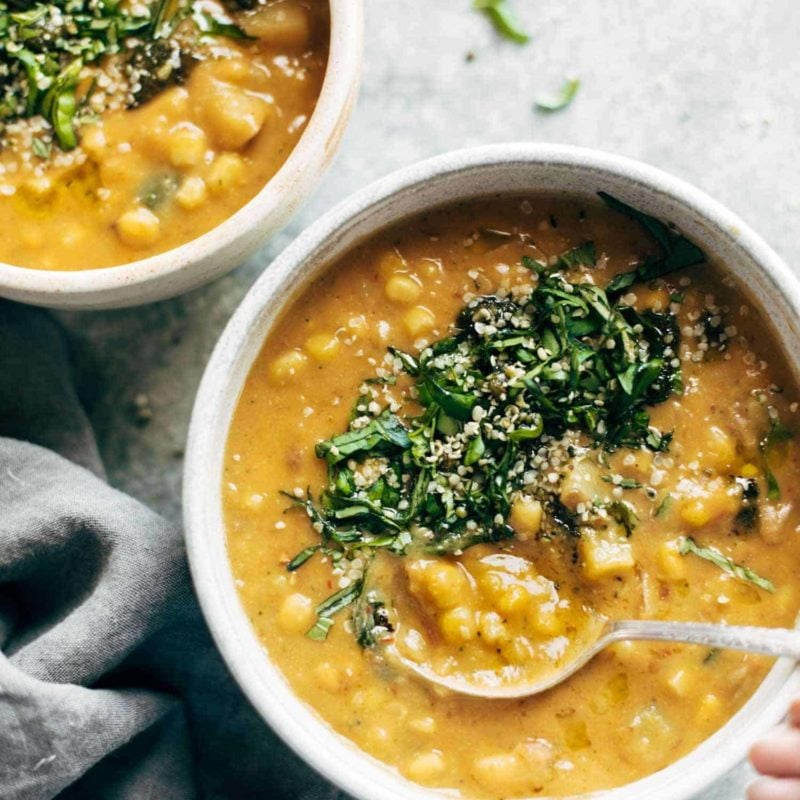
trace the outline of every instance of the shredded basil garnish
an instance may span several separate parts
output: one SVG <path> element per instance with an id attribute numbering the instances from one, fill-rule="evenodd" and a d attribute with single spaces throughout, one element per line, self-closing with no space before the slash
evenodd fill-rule
<path id="1" fill-rule="evenodd" d="M 558 93 L 554 95 L 543 95 L 537 98 L 535 102 L 536 108 L 541 111 L 550 113 L 558 111 L 563 109 L 570 105 L 576 96 L 580 86 L 580 80 L 576 78 L 567 78 Z"/>
<path id="2" fill-rule="evenodd" d="M 712 563 L 720 569 L 742 581 L 750 583 L 768 592 L 775 592 L 775 585 L 769 580 L 760 576 L 750 568 L 738 564 L 715 548 L 711 547 L 701 547 L 690 537 L 685 537 L 681 542 L 679 551 L 682 555 L 693 554 Z"/>
<path id="3" fill-rule="evenodd" d="M 316 455 L 327 463 L 328 479 L 318 497 L 289 495 L 294 506 L 304 509 L 321 540 L 318 548 L 306 548 L 288 566 L 295 570 L 319 550 L 344 575 L 352 562 L 361 563 L 362 588 L 370 560 L 379 549 L 399 556 L 414 552 L 434 554 L 457 553 L 479 543 L 502 541 L 515 536 L 509 520 L 515 496 L 526 493 L 542 502 L 546 518 L 540 536 L 580 537 L 583 521 L 559 499 L 558 475 L 550 479 L 545 453 L 556 453 L 561 464 L 593 448 L 598 455 L 621 448 L 667 450 L 672 434 L 651 427 L 648 409 L 682 391 L 678 325 L 674 314 L 637 309 L 616 299 L 585 276 L 598 259 L 593 242 L 586 242 L 557 257 L 526 292 L 512 297 L 482 296 L 470 301 L 460 312 L 450 334 L 413 354 L 389 347 L 388 368 L 375 380 L 363 382 L 346 431 L 316 444 Z M 382 627 L 385 607 L 362 597 L 354 613 L 354 628 L 361 643 L 368 647 L 373 639 L 366 631 Z M 397 375 L 422 409 L 416 415 L 378 401 Z M 602 506 L 630 537 L 639 522 L 631 505 L 618 498 Z M 325 638 L 333 613 L 359 596 L 341 589 L 336 602 L 320 610 L 311 638 Z M 638 481 L 617 476 L 610 481 L 624 489 L 640 488 Z"/>
<path id="4" fill-rule="evenodd" d="M 473 7 L 485 13 L 491 21 L 496 31 L 506 38 L 519 44 L 525 44 L 530 41 L 530 36 L 523 28 L 510 7 L 508 0 L 474 0 Z"/>
<path id="5" fill-rule="evenodd" d="M 770 427 L 768 433 L 761 442 L 760 446 L 767 489 L 767 498 L 772 501 L 780 500 L 781 494 L 780 487 L 776 478 L 769 465 L 769 455 L 776 445 L 794 438 L 794 433 L 778 419 L 770 419 Z"/>

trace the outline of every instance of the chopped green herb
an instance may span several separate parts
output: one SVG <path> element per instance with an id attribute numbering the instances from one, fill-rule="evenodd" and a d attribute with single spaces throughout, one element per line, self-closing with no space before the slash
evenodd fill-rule
<path id="1" fill-rule="evenodd" d="M 648 282 L 680 269 L 702 263 L 706 260 L 703 251 L 693 243 L 673 230 L 663 222 L 630 206 L 605 192 L 600 191 L 598 195 L 608 206 L 640 224 L 656 241 L 663 251 L 660 258 L 649 257 L 635 270 L 618 274 L 607 287 L 607 292 L 612 295 L 621 293 L 637 282 Z"/>
<path id="2" fill-rule="evenodd" d="M 401 556 L 411 552 L 434 554 L 456 553 L 480 543 L 500 542 L 515 535 L 509 523 L 513 503 L 521 495 L 537 499 L 546 513 L 539 536 L 578 538 L 589 514 L 596 514 L 597 524 L 607 524 L 608 514 L 631 535 L 639 522 L 631 505 L 618 499 L 605 505 L 606 512 L 573 513 L 560 499 L 561 465 L 592 450 L 599 463 L 606 452 L 622 448 L 667 450 L 672 434 L 651 427 L 648 410 L 682 390 L 680 362 L 674 358 L 680 336 L 675 316 L 620 304 L 580 273 L 571 281 L 572 267 L 593 265 L 597 254 L 589 241 L 561 256 L 527 291 L 511 297 L 481 296 L 463 306 L 449 335 L 424 347 L 418 355 L 388 348 L 394 376 L 405 373 L 404 390 L 413 401 L 406 413 L 403 406 L 381 407 L 381 390 L 365 380 L 346 431 L 316 444 L 316 455 L 327 463 L 327 482 L 317 497 L 288 495 L 295 506 L 303 509 L 320 538 L 319 550 L 335 564 L 356 559 L 366 564 L 378 550 Z M 354 613 L 354 631 L 369 645 L 368 629 L 382 628 L 387 610 L 373 595 L 363 595 Z M 333 611 L 320 607 L 313 637 L 325 637 Z M 615 475 L 611 482 L 626 489 L 641 488 L 639 481 Z M 308 547 L 289 564 L 296 569 L 314 554 Z M 350 604 L 352 595 L 339 593 L 338 603 Z"/>
<path id="3" fill-rule="evenodd" d="M 52 151 L 52 142 L 42 140 L 42 139 L 35 137 L 32 140 L 32 148 L 34 155 L 44 160 L 49 159 Z"/>
<path id="4" fill-rule="evenodd" d="M 66 151 L 78 144 L 77 130 L 83 122 L 94 118 L 88 102 L 98 80 L 87 77 L 86 69 L 99 67 L 105 57 L 116 56 L 123 62 L 122 71 L 130 85 L 117 87 L 123 92 L 128 91 L 130 106 L 143 102 L 165 87 L 181 80 L 191 56 L 173 37 L 180 23 L 191 16 L 196 29 L 207 35 L 242 39 L 248 36 L 228 20 L 219 20 L 201 10 L 193 14 L 195 0 L 158 0 L 148 3 L 121 3 L 114 0 L 53 0 L 49 2 L 29 2 L 25 0 L 0 0 L 0 128 L 7 122 L 40 115 L 50 124 L 55 141 Z M 32 146 L 36 155 L 43 158 L 47 142 L 36 138 Z M 129 48 L 127 43 L 136 39 L 140 44 Z"/>
<path id="5" fill-rule="evenodd" d="M 775 501 L 780 499 L 781 495 L 780 487 L 776 478 L 769 465 L 769 455 L 776 445 L 789 440 L 793 438 L 794 432 L 788 429 L 779 419 L 775 418 L 770 420 L 770 429 L 760 444 L 765 478 L 767 485 L 767 498 L 771 501 Z"/>
<path id="6" fill-rule="evenodd" d="M 655 511 L 654 516 L 657 517 L 662 517 L 666 515 L 673 504 L 674 503 L 674 499 L 671 494 L 667 493 L 664 497 L 659 505 Z"/>
<path id="7" fill-rule="evenodd" d="M 530 35 L 524 30 L 511 9 L 508 0 L 474 0 L 473 7 L 485 13 L 491 21 L 496 31 L 506 38 L 519 44 L 526 44 L 530 39 Z"/>
<path id="8" fill-rule="evenodd" d="M 295 571 L 313 556 L 316 552 L 320 550 L 320 545 L 315 545 L 306 548 L 299 553 L 291 560 L 287 566 L 287 571 Z"/>
<path id="9" fill-rule="evenodd" d="M 549 113 L 558 111 L 563 109 L 570 105 L 574 99 L 580 87 L 580 80 L 576 78 L 568 78 L 564 83 L 558 93 L 554 95 L 543 95 L 536 99 L 535 104 L 538 110 Z"/>
<path id="10" fill-rule="evenodd" d="M 363 584 L 360 580 L 347 586 L 329 597 L 317 606 L 315 610 L 317 618 L 315 623 L 306 634 L 308 638 L 319 641 L 326 639 L 333 624 L 333 617 L 340 611 L 355 602 L 361 593 Z"/>
<path id="11" fill-rule="evenodd" d="M 605 482 L 610 483 L 620 487 L 623 489 L 637 489 L 642 488 L 643 484 L 637 480 L 632 478 L 621 478 L 615 480 L 616 476 L 608 475 L 604 475 L 600 478 Z"/>
<path id="12" fill-rule="evenodd" d="M 771 581 L 760 576 L 749 568 L 735 563 L 731 558 L 727 557 L 714 547 L 701 547 L 690 537 L 685 537 L 681 543 L 679 552 L 683 555 L 691 553 L 712 563 L 720 569 L 742 581 L 750 583 L 768 592 L 775 592 L 775 586 Z"/>

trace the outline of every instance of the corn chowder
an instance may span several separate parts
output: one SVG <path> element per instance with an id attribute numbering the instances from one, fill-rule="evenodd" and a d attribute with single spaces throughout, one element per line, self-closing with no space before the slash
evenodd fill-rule
<path id="1" fill-rule="evenodd" d="M 675 644 L 625 643 L 611 647 L 565 683 L 544 694 L 519 700 L 486 700 L 443 691 L 396 667 L 391 650 L 441 675 L 500 685 L 535 677 L 568 661 L 604 619 L 646 618 L 792 626 L 800 604 L 798 514 L 797 388 L 765 321 L 723 266 L 708 264 L 701 250 L 669 226 L 603 194 L 601 203 L 543 196 L 474 202 L 430 213 L 377 235 L 351 252 L 301 295 L 270 335 L 247 380 L 230 428 L 223 491 L 230 557 L 243 605 L 268 652 L 293 688 L 333 728 L 414 782 L 472 797 L 560 796 L 618 786 L 652 773 L 681 757 L 725 723 L 755 690 L 772 664 L 766 657 Z"/>
<path id="2" fill-rule="evenodd" d="M 88 0 L 57 0 L 21 5 L 11 0 L 0 0 L 0 221 L 6 234 L 0 240 L 0 262 L 39 269 L 82 269 L 120 265 L 169 250 L 214 228 L 251 199 L 279 169 L 301 136 L 318 99 L 326 65 L 329 34 L 328 4 L 322 0 L 157 0 L 146 2 L 95 3 Z"/>

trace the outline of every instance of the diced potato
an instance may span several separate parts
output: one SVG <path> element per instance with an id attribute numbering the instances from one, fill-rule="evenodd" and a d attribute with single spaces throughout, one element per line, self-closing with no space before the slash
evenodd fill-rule
<path id="1" fill-rule="evenodd" d="M 720 715 L 723 705 L 718 695 L 709 692 L 702 697 L 696 708 L 696 716 L 699 721 L 706 723 Z"/>
<path id="2" fill-rule="evenodd" d="M 712 425 L 705 430 L 705 439 L 702 444 L 702 459 L 701 463 L 703 467 L 709 467 L 720 472 L 727 470 L 733 467 L 737 459 L 735 439 L 717 426 Z"/>
<path id="3" fill-rule="evenodd" d="M 539 634 L 543 636 L 554 637 L 559 635 L 565 632 L 565 625 L 563 620 L 559 617 L 556 607 L 554 603 L 543 603 L 535 606 L 528 620 L 529 625 Z"/>
<path id="4" fill-rule="evenodd" d="M 118 220 L 116 224 L 116 231 L 122 242 L 133 248 L 142 248 L 152 245 L 158 240 L 160 231 L 160 220 L 153 212 L 144 207 L 139 207 L 124 213 Z"/>
<path id="5" fill-rule="evenodd" d="M 510 795 L 521 795 L 526 793 L 534 787 L 532 777 L 527 763 L 514 753 L 502 753 L 497 755 L 484 756 L 476 760 L 472 769 L 473 777 L 483 789 L 495 795 L 503 797 Z"/>
<path id="6" fill-rule="evenodd" d="M 690 674 L 688 670 L 681 668 L 676 668 L 666 677 L 666 683 L 673 693 L 679 697 L 684 697 L 688 695 L 695 683 L 695 679 Z"/>
<path id="7" fill-rule="evenodd" d="M 278 623 L 285 631 L 293 633 L 303 633 L 311 627 L 314 621 L 314 604 L 310 598 L 300 593 L 293 593 L 284 599 L 278 612 Z"/>
<path id="8" fill-rule="evenodd" d="M 607 532 L 603 533 L 591 530 L 585 530 L 581 537 L 579 546 L 584 574 L 589 578 L 593 580 L 616 576 L 632 572 L 635 565 L 631 543 L 620 536 Z"/>
<path id="9" fill-rule="evenodd" d="M 416 306 L 407 311 L 404 317 L 404 322 L 406 329 L 411 336 L 416 337 L 433 329 L 436 323 L 434 315 L 430 310 L 423 306 Z"/>
<path id="10" fill-rule="evenodd" d="M 591 745 L 591 740 L 588 734 L 588 729 L 585 721 L 581 719 L 568 718 L 563 722 L 565 744 L 570 750 L 577 751 L 588 749 Z"/>
<path id="11" fill-rule="evenodd" d="M 335 335 L 323 333 L 311 335 L 305 342 L 305 347 L 311 357 L 317 361 L 325 363 L 334 359 L 338 353 L 340 348 L 340 344 L 339 340 Z"/>
<path id="12" fill-rule="evenodd" d="M 278 4 L 263 5 L 240 18 L 240 24 L 247 34 L 257 38 L 270 45 L 296 48 L 305 46 L 309 43 L 311 36 L 311 23 L 307 10 L 292 1 Z"/>
<path id="13" fill-rule="evenodd" d="M 276 358 L 270 366 L 270 376 L 276 383 L 282 383 L 292 377 L 307 365 L 308 357 L 299 350 L 289 350 Z"/>
<path id="14" fill-rule="evenodd" d="M 385 293 L 388 299 L 399 304 L 410 304 L 418 300 L 422 292 L 422 287 L 419 281 L 415 278 L 409 275 L 398 274 L 390 277 L 385 284 Z"/>
<path id="15" fill-rule="evenodd" d="M 205 130 L 211 140 L 216 146 L 225 150 L 239 150 L 261 130 L 271 110 L 270 104 L 263 98 L 247 92 L 239 87 L 229 83 L 215 80 L 204 81 L 206 93 L 202 105 L 198 109 Z"/>
<path id="16" fill-rule="evenodd" d="M 579 503 L 590 503 L 596 498 L 606 497 L 609 493 L 609 485 L 602 480 L 602 473 L 598 465 L 585 458 L 576 462 L 573 469 L 566 474 L 561 486 L 560 499 L 569 509 L 574 510 Z"/>
<path id="17" fill-rule="evenodd" d="M 524 541 L 535 536 L 540 531 L 543 514 L 543 508 L 541 502 L 530 497 L 520 496 L 514 501 L 509 518 L 509 524 L 514 530 L 518 538 Z"/>

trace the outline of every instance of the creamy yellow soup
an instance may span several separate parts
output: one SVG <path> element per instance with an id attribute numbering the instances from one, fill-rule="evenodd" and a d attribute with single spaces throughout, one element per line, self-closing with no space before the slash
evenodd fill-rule
<path id="1" fill-rule="evenodd" d="M 534 297 L 547 281 L 570 294 L 608 285 L 612 277 L 658 260 L 661 247 L 633 220 L 596 202 L 537 196 L 459 204 L 394 226 L 353 249 L 301 295 L 269 337 L 246 382 L 229 431 L 223 492 L 230 558 L 242 603 L 267 651 L 295 692 L 334 729 L 414 782 L 480 798 L 563 796 L 619 786 L 657 771 L 689 752 L 726 722 L 750 697 L 772 665 L 769 658 L 677 644 L 625 643 L 612 646 L 564 684 L 537 696 L 514 700 L 487 700 L 436 689 L 387 658 L 387 645 L 438 675 L 512 684 L 566 663 L 599 621 L 640 618 L 791 627 L 800 606 L 798 513 L 797 386 L 765 319 L 724 265 L 698 264 L 623 288 L 613 304 L 626 319 L 674 319 L 676 329 L 663 356 L 683 382 L 663 400 L 647 406 L 649 430 L 672 440 L 604 447 L 602 426 L 555 435 L 536 433 L 534 410 L 506 432 L 525 430 L 517 451 L 543 457 L 515 480 L 507 515 L 494 520 L 503 538 L 437 552 L 440 531 L 415 530 L 403 555 L 375 543 L 386 530 L 356 533 L 373 543 L 340 559 L 333 550 L 297 554 L 320 545 L 323 526 L 292 505 L 318 499 L 338 450 L 323 443 L 346 431 L 357 432 L 389 408 L 410 431 L 425 402 L 391 346 L 422 361 L 427 348 L 452 334 L 464 306 L 483 337 L 493 335 L 475 303 Z M 352 604 L 325 619 L 319 604 L 361 582 L 388 600 L 365 640 Z M 357 486 L 370 486 L 387 467 L 374 455 L 347 460 Z M 453 437 L 474 435 L 485 417 L 474 413 L 455 425 Z M 501 360 L 509 382 L 516 367 Z"/>
<path id="2" fill-rule="evenodd" d="M 306 128 L 320 92 L 326 66 L 330 25 L 328 3 L 323 0 L 271 0 L 237 12 L 212 2 L 203 4 L 204 11 L 230 18 L 248 38 L 200 37 L 190 30 L 192 54 L 183 80 L 169 82 L 141 104 L 113 94 L 125 74 L 120 56 L 111 56 L 79 88 L 100 108 L 79 127 L 77 148 L 63 150 L 42 119 L 20 121 L 8 126 L 5 147 L 0 148 L 0 224 L 5 232 L 0 239 L 0 261 L 29 268 L 76 270 L 121 265 L 172 249 L 216 227 L 250 200 L 282 166 Z"/>

